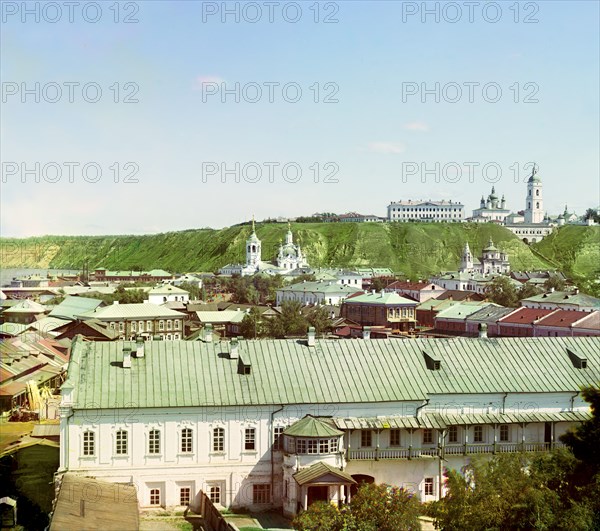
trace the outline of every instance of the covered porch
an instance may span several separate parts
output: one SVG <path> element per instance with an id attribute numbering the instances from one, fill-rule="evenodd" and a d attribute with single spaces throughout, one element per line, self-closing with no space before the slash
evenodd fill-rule
<path id="1" fill-rule="evenodd" d="M 317 501 L 323 501 L 335 504 L 349 503 L 351 499 L 351 487 L 358 483 L 348 474 L 342 470 L 322 462 L 320 462 L 295 473 L 293 476 L 298 486 L 296 499 L 297 503 L 297 513 L 301 510 L 305 510 L 313 503 Z"/>

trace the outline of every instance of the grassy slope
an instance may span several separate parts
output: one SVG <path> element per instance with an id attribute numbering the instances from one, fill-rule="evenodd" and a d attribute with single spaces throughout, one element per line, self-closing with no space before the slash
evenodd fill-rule
<path id="1" fill-rule="evenodd" d="M 571 226 L 563 226 L 560 230 L 554 232 L 540 242 L 534 245 L 535 250 L 551 260 L 563 263 L 564 270 L 576 276 L 585 277 L 600 276 L 600 226 Z"/>
<path id="2" fill-rule="evenodd" d="M 413 277 L 457 268 L 465 241 L 469 242 L 472 251 L 477 257 L 491 236 L 499 247 L 509 253 L 513 269 L 547 268 L 550 264 L 536 255 L 514 235 L 502 227 L 491 224 L 439 224 L 417 223 L 402 224 L 364 223 L 314 223 L 292 225 L 295 240 L 301 244 L 312 267 L 338 266 L 343 267 L 373 266 L 388 267 Z M 245 241 L 250 232 L 250 226 L 235 226 L 220 230 L 201 229 L 144 236 L 67 237 L 53 236 L 17 240 L 1 239 L 0 265 L 4 267 L 79 268 L 87 258 L 91 268 L 98 266 L 123 269 L 138 267 L 146 269 L 161 268 L 171 271 L 213 271 L 230 262 L 244 261 Z M 287 230 L 287 224 L 265 224 L 257 226 L 257 233 L 262 242 L 263 260 L 273 259 Z"/>

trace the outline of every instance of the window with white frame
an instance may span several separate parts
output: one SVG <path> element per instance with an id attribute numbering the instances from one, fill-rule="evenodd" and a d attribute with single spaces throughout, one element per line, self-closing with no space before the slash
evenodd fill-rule
<path id="1" fill-rule="evenodd" d="M 401 429 L 391 429 L 390 432 L 390 446 L 399 446 L 401 445 L 400 434 Z"/>
<path id="2" fill-rule="evenodd" d="M 166 326 L 167 330 L 172 330 L 172 322 L 171 320 L 167 320 L 166 322 Z"/>
<path id="3" fill-rule="evenodd" d="M 152 488 L 151 490 L 150 488 L 149 505 L 152 506 L 160 506 L 161 502 L 161 493 L 159 488 Z"/>
<path id="4" fill-rule="evenodd" d="M 159 322 L 159 331 L 163 331 L 164 329 L 164 322 L 165 321 L 161 320 Z"/>
<path id="5" fill-rule="evenodd" d="M 180 335 L 179 333 L 175 333 L 173 336 L 174 341 L 175 340 L 179 340 L 180 339 Z"/>
<path id="6" fill-rule="evenodd" d="M 83 433 L 83 456 L 93 456 L 95 453 L 95 432 L 88 430 Z"/>
<path id="7" fill-rule="evenodd" d="M 474 427 L 474 441 L 475 443 L 479 443 L 483 442 L 483 426 L 479 425 L 475 426 Z"/>
<path id="8" fill-rule="evenodd" d="M 318 439 L 308 439 L 307 442 L 307 453 L 310 454 L 318 454 L 319 452 L 319 448 Z"/>
<path id="9" fill-rule="evenodd" d="M 124 331 L 124 322 L 119 322 L 118 324 L 119 330 L 120 332 Z"/>
<path id="10" fill-rule="evenodd" d="M 128 432 L 120 428 L 116 433 L 116 439 L 115 437 L 116 445 L 116 455 L 126 455 L 128 452 Z"/>
<path id="11" fill-rule="evenodd" d="M 156 429 L 149 430 L 148 441 L 148 450 L 149 454 L 160 454 L 160 430 Z"/>
<path id="12" fill-rule="evenodd" d="M 510 439 L 509 425 L 500 425 L 500 441 L 503 442 L 508 442 Z"/>
<path id="13" fill-rule="evenodd" d="M 253 504 L 265 504 L 270 503 L 271 493 L 271 484 L 253 484 Z"/>
<path id="14" fill-rule="evenodd" d="M 221 504 L 221 487 L 217 485 L 213 485 L 209 487 L 209 493 L 208 491 L 209 497 L 210 499 L 213 504 Z"/>
<path id="15" fill-rule="evenodd" d="M 131 324 L 131 330 L 135 332 L 136 330 L 137 332 L 137 323 L 136 321 L 132 321 Z"/>
<path id="16" fill-rule="evenodd" d="M 191 487 L 180 487 L 179 493 L 180 495 L 180 501 L 179 505 L 182 506 L 187 506 L 190 504 L 191 498 Z"/>
<path id="17" fill-rule="evenodd" d="M 152 322 L 153 321 L 149 320 L 147 321 L 146 322 L 146 331 L 148 332 L 152 332 Z"/>
<path id="18" fill-rule="evenodd" d="M 192 448 L 193 432 L 191 428 L 183 428 L 181 432 L 181 453 L 192 453 Z"/>
<path id="19" fill-rule="evenodd" d="M 224 428 L 218 427 L 213 429 L 213 452 L 224 452 L 224 442 L 225 432 Z"/>
<path id="20" fill-rule="evenodd" d="M 424 478 L 424 492 L 425 496 L 433 496 L 434 494 L 434 481 L 433 477 L 428 477 Z"/>
<path id="21" fill-rule="evenodd" d="M 180 330 L 180 320 L 174 320 L 174 329 L 178 330 L 179 328 Z"/>
<path id="22" fill-rule="evenodd" d="M 283 436 L 284 427 L 279 426 L 275 426 L 277 427 L 274 427 L 273 440 L 273 449 L 274 451 L 278 451 L 282 450 L 282 446 Z"/>
<path id="23" fill-rule="evenodd" d="M 255 440 L 256 432 L 255 428 L 246 428 L 244 434 L 244 450 L 256 450 L 256 442 Z"/>

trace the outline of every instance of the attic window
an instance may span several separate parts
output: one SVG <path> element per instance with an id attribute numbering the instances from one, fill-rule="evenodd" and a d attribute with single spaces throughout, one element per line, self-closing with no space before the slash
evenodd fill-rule
<path id="1" fill-rule="evenodd" d="M 238 374 L 243 375 L 250 375 L 251 373 L 251 364 L 248 362 L 244 362 L 240 356 L 238 363 Z"/>
<path id="2" fill-rule="evenodd" d="M 433 357 L 434 356 L 429 353 L 423 350 L 423 355 L 428 369 L 434 371 L 440 370 L 441 366 L 441 360 Z"/>
<path id="3" fill-rule="evenodd" d="M 573 351 L 569 349 L 567 349 L 567 353 L 574 367 L 579 369 L 583 369 L 587 368 L 587 358 L 585 358 L 581 356 Z"/>

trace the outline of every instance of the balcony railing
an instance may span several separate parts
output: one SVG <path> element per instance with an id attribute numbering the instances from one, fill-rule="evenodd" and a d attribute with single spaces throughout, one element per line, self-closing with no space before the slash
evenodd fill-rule
<path id="1" fill-rule="evenodd" d="M 564 443 L 556 442 L 552 443 L 538 442 L 510 443 L 500 442 L 498 443 L 451 444 L 443 447 L 443 453 L 446 456 L 527 452 L 540 452 L 549 451 L 553 449 L 563 447 Z M 410 447 L 405 448 L 400 447 L 396 448 L 362 449 L 348 449 L 347 460 L 370 460 L 409 459 L 425 457 L 435 457 L 439 456 L 441 448 L 435 447 L 422 447 L 424 448 Z"/>

